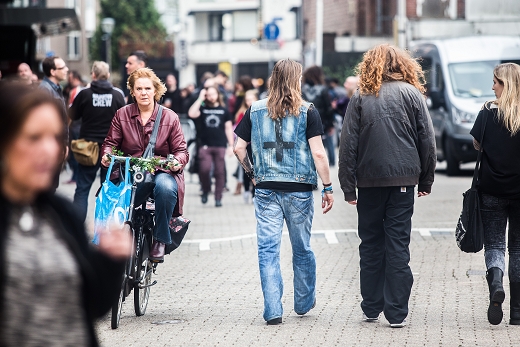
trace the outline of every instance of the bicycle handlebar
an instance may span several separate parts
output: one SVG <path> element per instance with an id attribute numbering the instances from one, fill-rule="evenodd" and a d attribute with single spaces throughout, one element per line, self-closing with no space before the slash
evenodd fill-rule
<path id="1" fill-rule="evenodd" d="M 105 155 L 107 155 L 109 159 L 114 158 L 115 161 L 122 162 L 126 161 L 128 158 L 133 159 L 133 158 L 138 159 L 142 162 L 151 162 L 152 159 L 139 158 L 123 156 L 119 156 L 108 153 Z M 167 158 L 168 159 L 160 159 L 158 162 L 159 165 L 162 165 L 167 164 L 174 161 L 175 159 L 176 158 L 172 155 L 174 154 L 169 154 Z"/>

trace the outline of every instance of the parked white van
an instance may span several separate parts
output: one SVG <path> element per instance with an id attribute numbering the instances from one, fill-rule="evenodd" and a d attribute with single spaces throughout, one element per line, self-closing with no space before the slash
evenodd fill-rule
<path id="1" fill-rule="evenodd" d="M 508 36 L 473 36 L 445 39 L 416 41 L 411 43 L 410 49 L 415 56 L 421 58 L 420 62 L 426 75 L 427 101 L 435 132 L 436 139 L 438 160 L 447 162 L 447 175 L 457 175 L 460 171 L 460 163 L 475 161 L 477 154 L 472 145 L 472 137 L 469 133 L 473 125 L 474 121 L 484 102 L 495 98 L 494 93 L 491 88 L 493 84 L 493 68 L 501 63 L 508 62 L 520 63 L 520 37 Z"/>

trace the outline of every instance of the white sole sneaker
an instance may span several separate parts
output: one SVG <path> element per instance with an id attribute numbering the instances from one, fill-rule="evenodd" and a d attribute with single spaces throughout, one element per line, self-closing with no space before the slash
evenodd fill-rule
<path id="1" fill-rule="evenodd" d="M 368 322 L 374 322 L 378 321 L 379 317 L 380 316 L 378 316 L 374 318 L 369 317 L 364 314 L 366 313 L 363 313 L 363 321 Z"/>
<path id="2" fill-rule="evenodd" d="M 396 323 L 390 324 L 390 327 L 393 328 L 401 328 L 407 325 L 407 324 L 406 320 L 404 320 L 400 323 Z"/>

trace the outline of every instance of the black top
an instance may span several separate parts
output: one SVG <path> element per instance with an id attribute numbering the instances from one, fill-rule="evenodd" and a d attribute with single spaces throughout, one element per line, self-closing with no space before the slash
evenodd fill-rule
<path id="1" fill-rule="evenodd" d="M 125 101 L 121 90 L 113 87 L 111 83 L 105 80 L 100 80 L 91 82 L 91 87 L 80 91 L 74 100 L 69 111 L 70 118 L 74 120 L 82 120 L 79 137 L 91 141 L 97 142 L 102 144 L 110 128 L 112 120 L 117 110 L 125 105 Z"/>
<path id="2" fill-rule="evenodd" d="M 227 138 L 225 132 L 225 123 L 228 121 L 232 121 L 231 115 L 226 108 L 221 106 L 213 107 L 209 107 L 203 104 L 200 108 L 199 127 L 200 125 L 200 134 L 199 138 L 203 146 L 216 147 L 227 147 Z"/>
<path id="3" fill-rule="evenodd" d="M 474 125 L 470 133 L 478 142 L 482 144 L 483 151 L 482 156 L 479 186 L 479 191 L 498 197 L 512 199 L 520 199 L 520 160 L 518 160 L 518 153 L 520 153 L 520 134 L 512 135 L 502 124 L 498 119 L 497 114 L 497 108 L 491 103 L 486 103 L 478 115 Z M 482 142 L 481 134 L 484 116 L 487 117 L 485 133 Z"/>
<path id="4" fill-rule="evenodd" d="M 180 114 L 185 113 L 184 110 L 184 106 L 183 104 L 184 102 L 179 89 L 178 88 L 173 91 L 169 91 L 169 89 L 163 96 L 163 104 L 169 99 L 171 103 L 171 105 L 169 108 L 179 115 Z"/>
<path id="5" fill-rule="evenodd" d="M 309 184 L 286 182 L 264 181 L 258 183 L 255 188 L 287 192 L 311 191 L 314 187 Z M 307 113 L 307 119 L 306 138 L 309 139 L 316 136 L 320 136 L 324 133 L 320 115 L 315 107 L 311 106 Z M 240 122 L 235 129 L 235 134 L 246 142 L 251 142 L 252 124 L 250 116 L 250 108 L 249 108 Z"/>

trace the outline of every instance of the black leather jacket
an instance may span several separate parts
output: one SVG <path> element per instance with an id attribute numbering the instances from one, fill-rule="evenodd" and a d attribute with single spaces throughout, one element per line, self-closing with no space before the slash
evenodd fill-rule
<path id="1" fill-rule="evenodd" d="M 356 200 L 356 187 L 414 186 L 418 184 L 418 191 L 430 193 L 434 178 L 434 172 L 436 164 L 435 138 L 431 119 L 423 95 L 413 86 L 404 82 L 383 82 L 378 97 L 374 95 L 360 95 L 359 90 L 353 95 L 348 105 L 340 142 L 339 165 L 339 179 L 346 201 Z"/>

